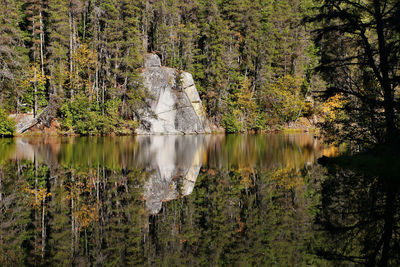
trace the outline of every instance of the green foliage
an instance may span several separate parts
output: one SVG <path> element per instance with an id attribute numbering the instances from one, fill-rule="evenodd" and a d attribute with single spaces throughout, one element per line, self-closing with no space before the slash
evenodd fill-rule
<path id="1" fill-rule="evenodd" d="M 266 113 L 259 113 L 256 118 L 254 128 L 256 130 L 269 130 L 268 126 L 267 128 L 268 118 Z"/>
<path id="2" fill-rule="evenodd" d="M 110 100 L 105 103 L 105 114 L 103 115 L 96 102 L 90 101 L 85 95 L 76 95 L 74 100 L 64 103 L 60 109 L 60 114 L 63 128 L 69 131 L 73 130 L 73 132 L 81 135 L 102 134 L 109 134 L 115 131 L 116 127 L 118 124 L 118 109 L 120 105 L 120 100 Z"/>
<path id="3" fill-rule="evenodd" d="M 46 85 L 48 77 L 43 74 L 40 69 L 39 64 L 35 62 L 29 67 L 26 79 L 22 83 L 22 85 L 25 89 L 24 96 L 23 94 L 22 101 L 24 105 L 20 108 L 22 112 L 29 112 L 35 108 L 35 101 L 38 109 L 45 107 L 48 103 L 46 91 Z"/>
<path id="4" fill-rule="evenodd" d="M 68 103 L 59 108 L 65 129 L 87 134 L 109 133 L 123 121 L 139 121 L 142 111 L 148 109 L 145 101 L 152 96 L 143 87 L 139 69 L 143 66 L 143 53 L 156 52 L 160 54 L 163 65 L 185 70 L 192 73 L 208 115 L 214 123 L 225 126 L 228 131 L 241 131 L 265 129 L 266 125 L 281 124 L 298 118 L 292 111 L 282 111 L 297 104 L 293 97 L 303 98 L 294 94 L 265 99 L 265 87 L 278 92 L 286 90 L 276 88 L 276 82 L 289 75 L 302 80 L 303 95 L 321 86 L 313 70 L 318 64 L 318 49 L 313 46 L 310 39 L 312 27 L 307 30 L 301 22 L 303 16 L 312 14 L 314 5 L 311 0 L 293 0 L 261 1 L 239 0 L 230 1 L 212 0 L 195 0 L 141 1 L 137 0 L 63 1 L 50 0 L 44 1 L 3 0 L 2 4 L 8 7 L 8 15 L 0 15 L 1 47 L 5 48 L 0 53 L 0 64 L 4 67 L 0 77 L 0 104 L 15 113 L 28 112 L 35 108 L 37 113 L 47 105 L 51 95 L 61 99 L 60 103 Z M 76 99 L 83 93 L 89 100 L 88 107 L 81 112 L 76 110 Z M 287 100 L 291 103 L 287 107 L 282 104 Z"/>
<path id="5" fill-rule="evenodd" d="M 240 121 L 238 121 L 236 117 L 232 114 L 227 114 L 222 117 L 222 124 L 225 129 L 227 133 L 231 133 L 240 132 L 243 130 L 243 126 Z"/>
<path id="6" fill-rule="evenodd" d="M 304 97 L 301 91 L 302 80 L 299 78 L 291 75 L 287 75 L 283 77 L 276 80 L 270 87 L 266 88 L 265 92 L 265 96 L 271 107 L 274 115 L 276 115 L 281 123 L 289 122 L 294 121 L 301 115 L 305 105 Z"/>
<path id="7" fill-rule="evenodd" d="M 0 108 L 0 136 L 13 136 L 15 132 L 15 121 L 11 119 L 9 119 L 7 113 L 4 109 Z"/>
<path id="8" fill-rule="evenodd" d="M 239 86 L 231 96 L 228 100 L 227 104 L 229 113 L 222 116 L 222 122 L 225 129 L 229 132 L 239 132 L 244 130 L 255 129 L 259 130 L 264 128 L 262 124 L 262 120 L 258 119 L 262 117 L 262 115 L 257 113 L 257 105 L 254 101 L 254 92 L 249 88 L 251 84 L 249 80 L 245 80 L 240 82 Z"/>

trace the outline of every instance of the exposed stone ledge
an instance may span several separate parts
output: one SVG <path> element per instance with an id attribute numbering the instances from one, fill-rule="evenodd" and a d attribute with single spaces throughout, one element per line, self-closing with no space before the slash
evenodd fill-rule
<path id="1" fill-rule="evenodd" d="M 153 96 L 153 98 L 146 100 L 152 114 L 149 113 L 141 118 L 143 122 L 137 131 L 138 134 L 196 134 L 211 133 L 208 120 L 199 95 L 196 88 L 192 75 L 187 72 L 180 72 L 175 69 L 161 66 L 160 58 L 155 54 L 147 54 L 145 57 L 144 69 L 142 69 L 143 84 Z"/>

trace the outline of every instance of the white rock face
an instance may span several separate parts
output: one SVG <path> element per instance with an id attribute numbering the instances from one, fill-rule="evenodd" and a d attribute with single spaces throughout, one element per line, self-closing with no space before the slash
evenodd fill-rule
<path id="1" fill-rule="evenodd" d="M 138 134 L 196 134 L 211 133 L 207 118 L 191 74 L 186 72 L 180 73 L 175 69 L 164 67 L 161 66 L 160 59 L 156 54 L 147 54 L 145 57 L 145 67 L 142 73 L 143 81 L 144 85 L 149 91 L 154 98 L 146 100 L 153 114 L 149 113 L 141 119 L 144 121 L 137 131 Z"/>
<path id="2" fill-rule="evenodd" d="M 195 85 L 194 80 L 191 73 L 186 72 L 182 72 L 181 75 L 181 80 L 182 86 L 191 103 L 191 104 L 199 119 L 200 120 L 205 132 L 210 133 L 211 131 L 207 117 L 207 115 L 202 104 L 201 100 Z"/>
<path id="3" fill-rule="evenodd" d="M 161 61 L 159 57 L 155 54 L 147 54 L 145 57 L 145 68 L 157 67 L 161 67 Z"/>

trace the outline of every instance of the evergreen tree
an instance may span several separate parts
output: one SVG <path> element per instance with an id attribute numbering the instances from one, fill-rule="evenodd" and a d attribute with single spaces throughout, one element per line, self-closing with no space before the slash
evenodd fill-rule
<path id="1" fill-rule="evenodd" d="M 20 112 L 21 102 L 25 89 L 22 84 L 26 74 L 27 65 L 29 61 L 28 56 L 29 50 L 25 49 L 24 39 L 24 35 L 19 26 L 22 22 L 21 4 L 19 1 L 11 0 L 1 1 L 1 6 L 7 7 L 7 12 L 1 12 L 0 17 L 0 98 L 0 105 L 6 107 L 7 111 L 11 111 Z"/>
<path id="2" fill-rule="evenodd" d="M 48 33 L 49 44 L 47 48 L 48 52 L 48 64 L 50 80 L 50 92 L 56 95 L 65 95 L 65 84 L 67 81 L 68 77 L 67 73 L 68 69 L 69 33 L 69 6 L 67 1 L 48 0 L 48 7 L 47 11 L 49 15 L 49 20 L 47 29 Z"/>

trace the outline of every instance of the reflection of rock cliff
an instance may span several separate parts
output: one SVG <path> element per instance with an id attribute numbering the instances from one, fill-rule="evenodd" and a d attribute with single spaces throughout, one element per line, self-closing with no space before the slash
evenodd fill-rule
<path id="1" fill-rule="evenodd" d="M 255 170 L 300 169 L 307 165 L 311 165 L 319 156 L 335 154 L 335 150 L 329 150 L 310 134 L 292 134 L 288 135 L 275 134 L 267 135 L 164 135 L 112 137 L 48 138 L 19 138 L 7 140 L 0 139 L 0 161 L 7 158 L 20 160 L 25 159 L 44 163 L 49 166 L 51 172 L 61 166 L 81 172 L 95 171 L 100 166 L 112 170 L 119 169 L 128 174 L 131 170 L 145 171 L 145 185 L 143 189 L 143 194 L 149 211 L 154 214 L 161 210 L 162 203 L 191 193 L 202 163 L 204 168 L 217 170 L 248 169 Z"/>
<path id="2" fill-rule="evenodd" d="M 179 73 L 176 69 L 164 67 L 161 67 L 160 58 L 154 54 L 147 54 L 145 57 L 145 67 L 142 72 L 144 86 L 149 90 L 153 98 L 147 100 L 149 106 L 153 114 L 150 113 L 142 118 L 143 124 L 136 132 L 142 134 L 162 133 L 163 134 L 185 134 L 210 133 L 210 128 L 199 95 L 197 91 L 191 74 L 186 72 Z"/>
<path id="3" fill-rule="evenodd" d="M 161 209 L 163 202 L 169 201 L 192 193 L 194 186 L 202 164 L 202 156 L 206 147 L 206 137 L 184 136 L 186 137 L 172 136 L 154 136 L 152 137 L 139 137 L 138 141 L 146 154 L 141 156 L 141 160 L 143 160 L 149 164 L 147 170 L 150 174 L 150 178 L 145 185 L 145 191 L 144 196 L 146 200 L 146 205 L 149 212 L 156 215 Z"/>

